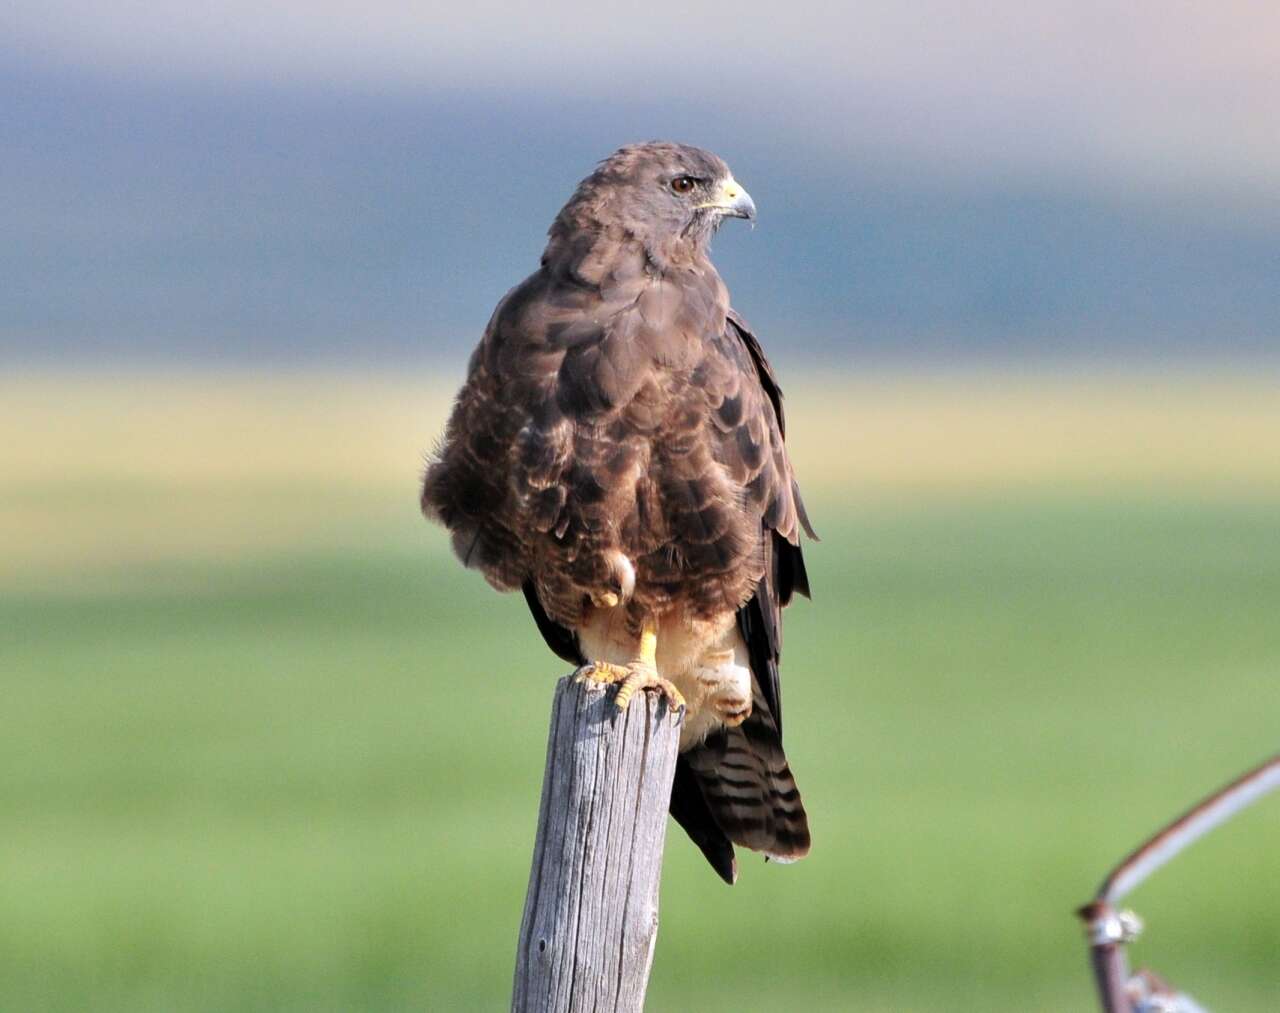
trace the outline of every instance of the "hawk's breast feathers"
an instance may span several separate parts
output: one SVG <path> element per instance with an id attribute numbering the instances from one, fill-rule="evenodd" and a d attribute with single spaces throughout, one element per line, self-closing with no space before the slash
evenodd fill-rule
<path id="1" fill-rule="evenodd" d="M 795 545 L 804 516 L 783 442 L 778 393 L 754 337 L 728 309 L 724 286 L 708 264 L 706 271 L 669 272 L 658 279 L 639 271 L 625 283 L 612 276 L 608 290 L 559 277 L 545 267 L 506 297 L 491 322 L 457 401 L 440 456 L 427 474 L 424 507 L 451 528 L 459 556 L 501 589 L 514 589 L 533 578 L 550 616 L 571 628 L 581 619 L 584 597 L 617 579 L 607 561 L 609 550 L 619 550 L 637 569 L 631 612 L 666 609 L 676 600 L 698 617 L 736 609 L 749 598 L 765 567 L 764 530 L 773 530 Z"/>

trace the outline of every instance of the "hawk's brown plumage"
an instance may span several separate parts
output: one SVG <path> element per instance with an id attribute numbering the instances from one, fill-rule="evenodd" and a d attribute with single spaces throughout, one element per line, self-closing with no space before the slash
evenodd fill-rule
<path id="1" fill-rule="evenodd" d="M 689 721 L 671 810 L 726 880 L 735 876 L 731 841 L 786 859 L 805 854 L 809 841 L 805 814 L 781 748 L 778 672 L 781 609 L 795 591 L 808 592 L 798 535 L 808 524 L 785 449 L 781 393 L 755 336 L 729 306 L 727 290 L 706 255 L 708 239 L 724 215 L 751 216 L 755 209 L 718 157 L 687 145 L 653 143 L 622 148 L 583 182 L 553 224 L 541 267 L 501 300 L 472 359 L 439 452 L 426 473 L 423 509 L 449 527 L 457 555 L 501 590 L 523 589 L 543 637 L 560 656 L 580 664 L 588 650 L 620 652 L 646 621 L 659 624 L 657 668 L 684 689 L 694 710 L 702 686 L 704 719 Z M 735 660 L 750 670 L 751 691 L 729 692 Z"/>

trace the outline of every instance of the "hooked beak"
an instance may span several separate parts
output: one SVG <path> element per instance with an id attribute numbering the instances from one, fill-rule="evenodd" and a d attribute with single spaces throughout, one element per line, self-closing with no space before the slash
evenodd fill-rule
<path id="1" fill-rule="evenodd" d="M 721 183 L 714 201 L 701 206 L 720 211 L 723 216 L 754 220 L 756 216 L 756 207 L 752 199 L 745 189 L 730 176 Z"/>

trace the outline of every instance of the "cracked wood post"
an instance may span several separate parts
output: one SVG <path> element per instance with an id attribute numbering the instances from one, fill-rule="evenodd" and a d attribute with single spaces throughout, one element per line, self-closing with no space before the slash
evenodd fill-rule
<path id="1" fill-rule="evenodd" d="M 674 776 L 682 712 L 671 714 L 666 699 L 650 691 L 638 693 L 626 711 L 618 712 L 612 702 L 615 691 L 567 677 L 561 679 L 555 691 L 535 846 L 518 947 L 512 1002 L 512 1011 L 641 1011 L 657 937 L 658 892 L 669 801 Z"/>

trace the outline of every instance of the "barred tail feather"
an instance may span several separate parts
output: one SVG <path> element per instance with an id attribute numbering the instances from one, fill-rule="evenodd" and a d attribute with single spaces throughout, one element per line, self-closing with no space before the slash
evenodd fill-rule
<path id="1" fill-rule="evenodd" d="M 753 678 L 753 712 L 739 727 L 720 730 L 684 755 L 717 826 L 730 841 L 780 861 L 794 861 L 809 852 L 810 838 L 806 815 L 797 785 L 788 765 L 776 724 L 757 682 Z"/>

